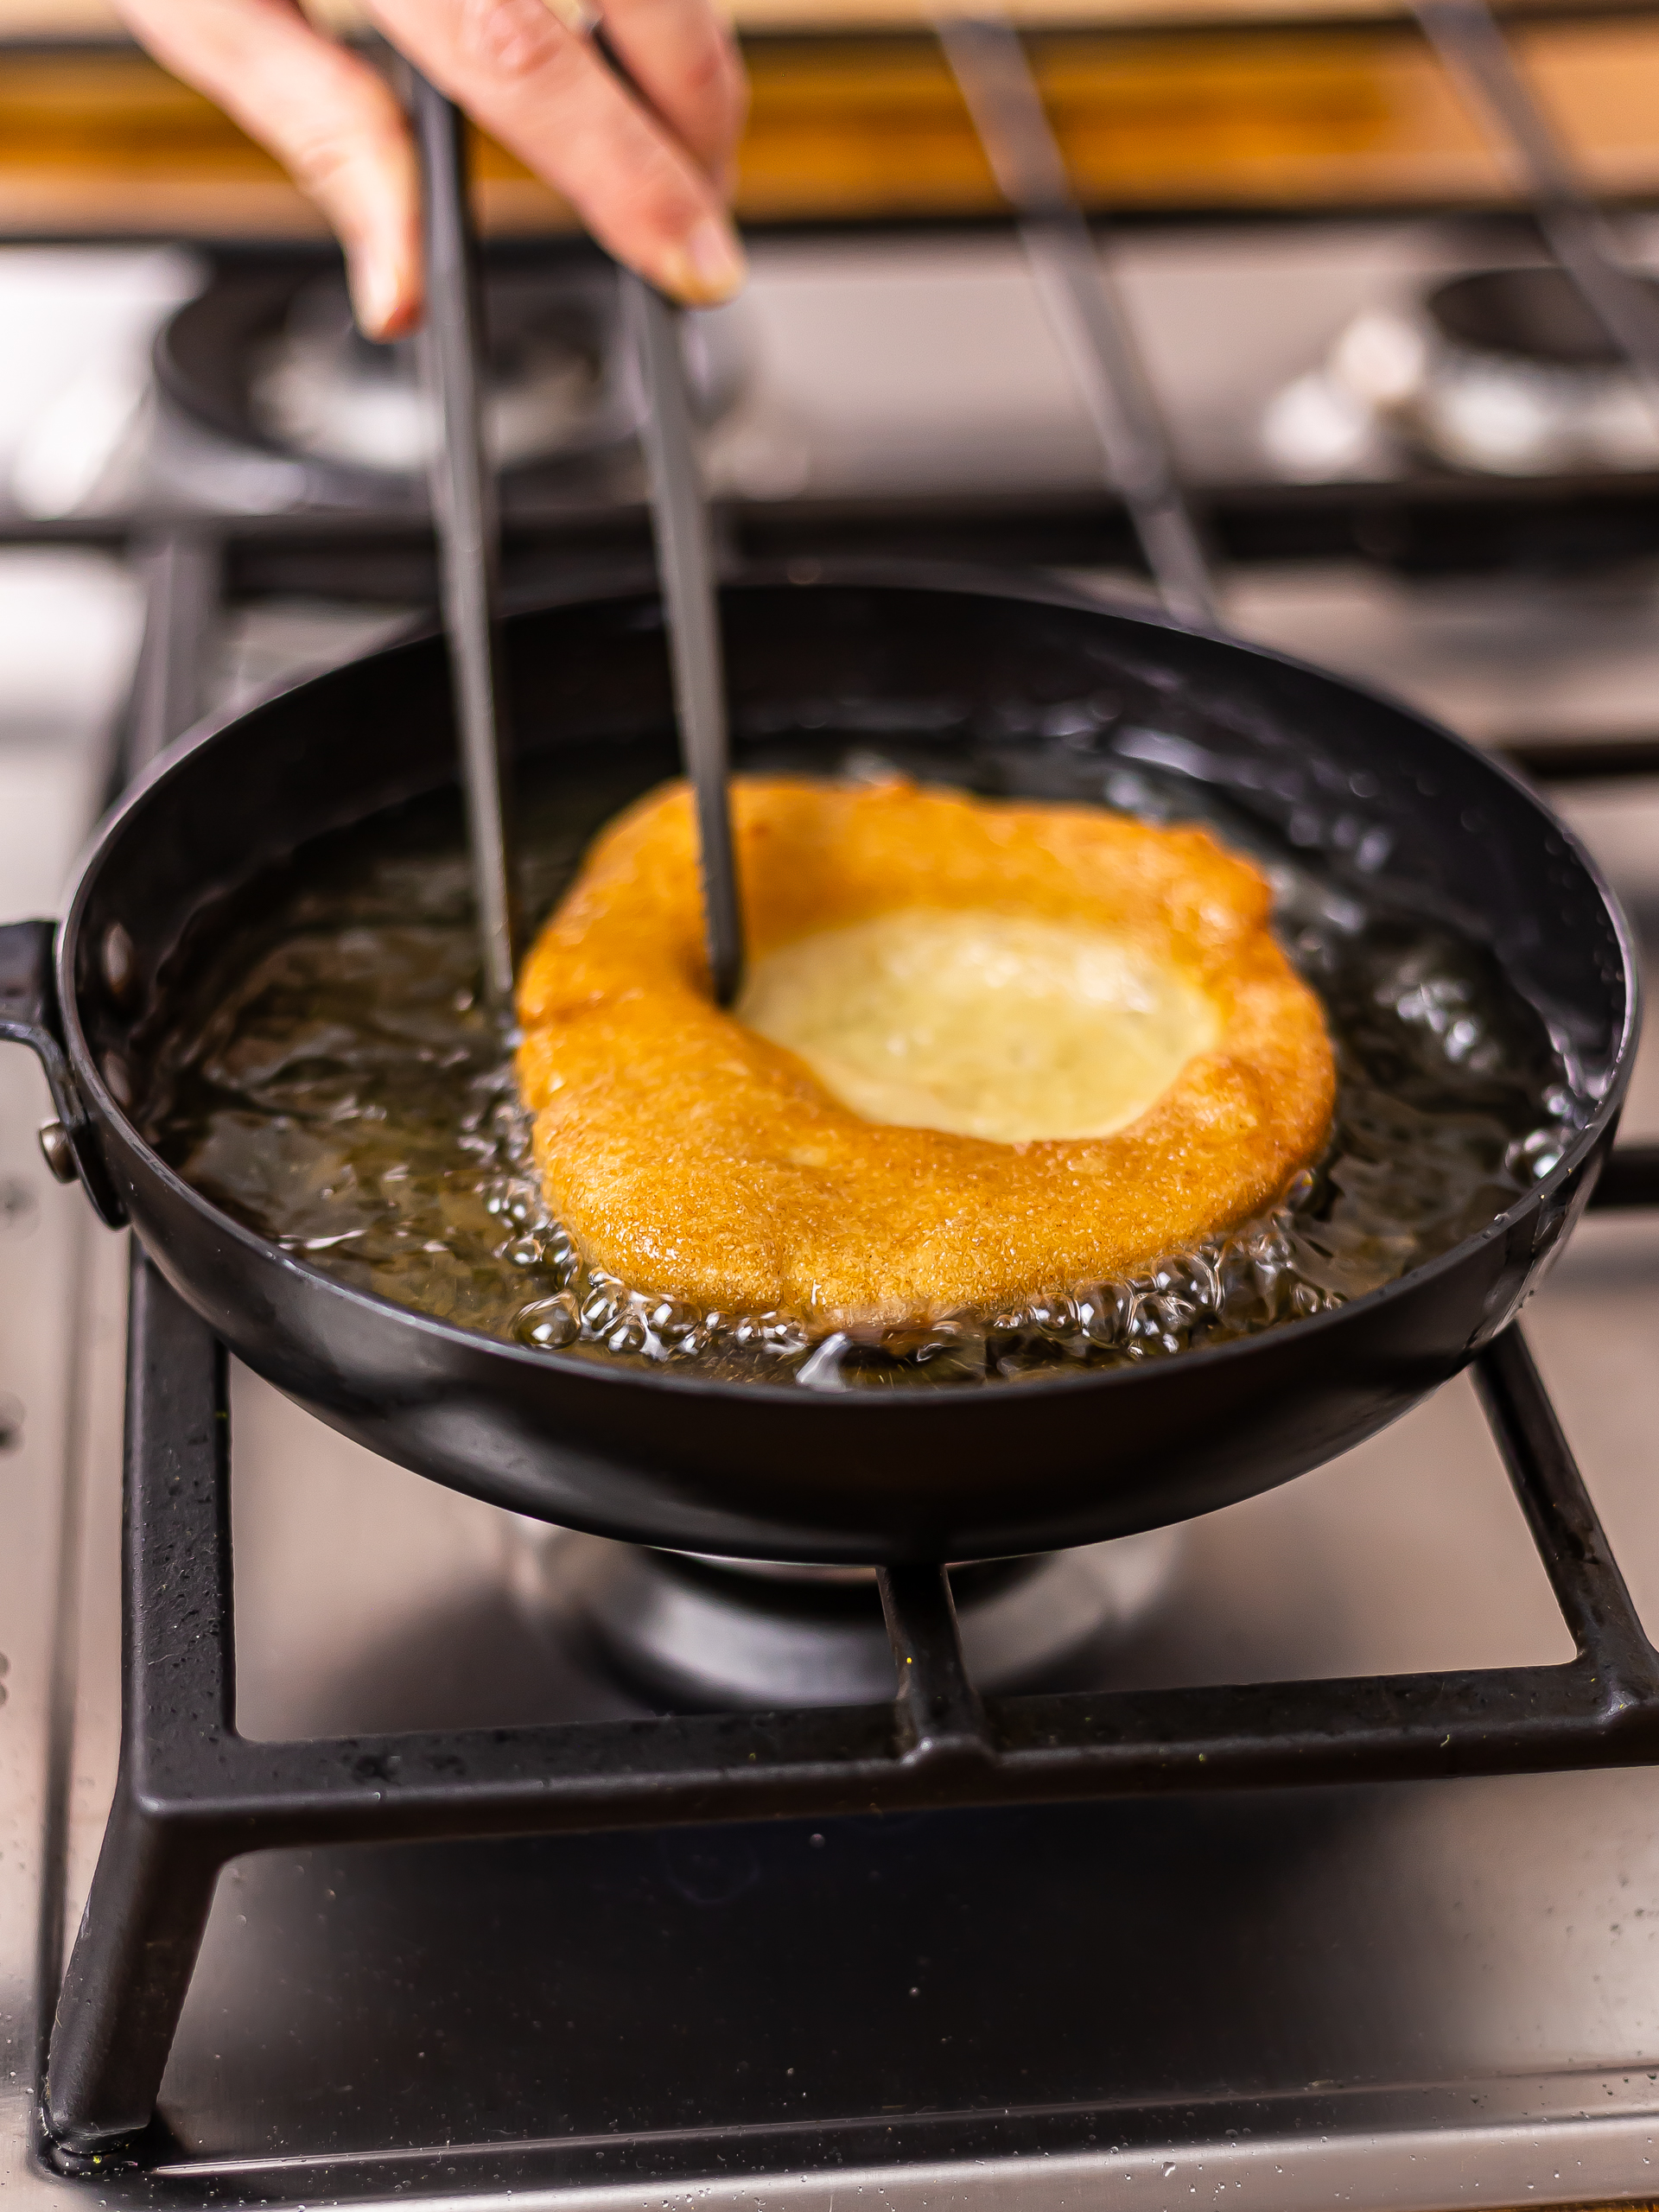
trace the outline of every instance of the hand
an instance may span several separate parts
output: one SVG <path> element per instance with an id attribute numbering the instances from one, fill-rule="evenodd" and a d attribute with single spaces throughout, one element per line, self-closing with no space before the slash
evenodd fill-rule
<path id="1" fill-rule="evenodd" d="M 654 113 L 607 68 L 588 39 L 540 0 L 367 0 L 384 34 L 497 139 L 570 200 L 603 245 L 666 291 L 692 305 L 727 299 L 743 282 L 744 260 L 724 205 L 747 93 L 734 43 L 708 0 L 609 0 L 605 30 Z M 311 27 L 295 0 L 117 0 L 133 34 L 172 72 L 208 95 L 278 158 L 326 215 L 345 246 L 355 314 L 366 335 L 389 340 L 416 327 L 423 311 L 419 177 L 410 129 L 392 92 L 368 62 Z"/>

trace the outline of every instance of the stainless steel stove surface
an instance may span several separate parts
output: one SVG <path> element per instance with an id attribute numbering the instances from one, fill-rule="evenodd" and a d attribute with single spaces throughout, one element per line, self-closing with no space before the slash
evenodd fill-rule
<path id="1" fill-rule="evenodd" d="M 764 503 L 1075 493 L 1100 479 L 1096 439 L 1015 238 L 1000 228 L 896 229 L 751 241 L 752 283 L 733 306 L 696 319 L 715 425 L 705 458 L 717 494 Z M 1357 316 L 1398 317 L 1451 277 L 1484 269 L 1536 264 L 1536 240 L 1516 220 L 1408 218 L 1128 226 L 1109 248 L 1186 482 L 1201 492 L 1321 480 L 1387 483 L 1422 474 L 1422 461 L 1396 440 L 1356 435 L 1327 451 L 1287 444 L 1274 426 L 1286 391 L 1321 371 Z M 272 339 L 255 311 L 271 290 L 299 299 L 331 280 L 326 257 L 247 253 L 200 258 L 170 250 L 132 256 L 99 282 L 105 346 L 75 366 L 82 390 L 42 389 L 9 454 L 0 441 L 0 512 L 109 513 L 149 504 L 230 514 L 303 508 L 316 494 L 302 460 L 280 452 L 256 394 Z M 540 264 L 521 247 L 500 266 L 505 286 L 593 315 L 604 264 L 560 251 Z M 639 475 L 627 461 L 569 492 L 507 485 L 508 506 L 639 497 Z M 217 276 L 216 306 L 194 306 L 162 399 L 151 386 L 148 335 Z M 1632 267 L 1659 266 L 1659 221 L 1639 216 L 1621 234 Z M 409 493 L 388 474 L 379 494 L 365 468 L 352 485 L 359 502 L 405 505 Z M 60 315 L 88 315 L 78 289 L 36 283 Z M 265 442 L 238 442 L 229 432 L 240 419 Z M 33 294 L 21 319 L 37 327 L 41 306 Z M 177 402 L 187 385 L 206 397 L 195 408 Z M 408 428 L 395 407 L 381 437 Z"/>
<path id="2" fill-rule="evenodd" d="M 28 2201 L 90 2190 L 102 2201 L 278 2201 L 556 2192 L 616 2203 L 894 2202 L 1446 2205 L 1649 2194 L 1659 2132 L 1659 1774 L 1624 1772 L 585 1839 L 272 1853 L 237 1863 L 224 1878 L 162 2099 L 167 2135 L 147 2172 L 61 2179 L 36 2164 L 31 2139 L 42 1999 L 89 1878 L 111 1784 L 117 1726 L 123 1250 L 39 1166 L 32 1068 L 0 1055 L 8 1229 L 0 1245 L 12 1542 L 6 1548 L 8 1847 L 0 1867 L 9 2020 L 7 2177 Z M 238 1372 L 232 1402 L 239 1715 L 251 1736 L 469 1725 L 644 1710 L 606 1674 L 558 1592 L 560 1537 L 377 1461 Z M 1567 1641 L 1470 1390 L 1458 1383 L 1365 1448 L 1270 1496 L 1192 1525 L 1158 1615 L 1109 1662 L 1112 1681 L 1165 1684 L 1560 1659 Z M 1645 1618 L 1659 1619 L 1659 1363 L 1652 1359 L 1659 1227 L 1641 1215 L 1582 1228 L 1528 1325 Z M 91 746 L 35 734 L 3 746 L 4 881 L 15 904 L 67 863 Z M 1659 921 L 1659 792 L 1645 787 L 1576 809 L 1643 919 Z M 1630 1114 L 1637 1135 L 1659 1126 L 1659 1071 L 1649 1051 Z M 53 1637 L 72 1618 L 53 1737 Z M 60 835 L 43 829 L 41 769 L 60 789 Z M 78 1592 L 57 1586 L 66 1531 Z M 50 1812 L 68 1783 L 67 1838 Z"/>
<path id="3" fill-rule="evenodd" d="M 1522 481 L 1426 469 L 1400 446 L 1370 444 L 1313 472 L 1274 460 L 1269 419 L 1283 394 L 1319 373 L 1356 318 L 1396 315 L 1450 276 L 1532 257 L 1516 224 L 1419 219 L 1133 228 L 1112 249 L 1185 480 L 1216 533 L 1241 553 L 1221 576 L 1230 622 L 1241 632 L 1402 692 L 1465 733 L 1493 742 L 1651 734 L 1659 683 L 1659 575 L 1651 475 L 1611 473 Z M 1102 568 L 1128 551 L 1101 492 L 1098 446 L 1014 240 L 995 232 L 893 232 L 863 236 L 755 239 L 753 284 L 735 308 L 711 319 L 722 396 L 704 457 L 742 550 L 785 559 L 817 547 Z M 338 487 L 318 506 L 300 461 L 232 440 L 157 397 L 149 365 L 150 335 L 209 281 L 210 261 L 170 248 L 118 255 L 10 251 L 0 272 L 0 526 L 107 529 L 137 513 L 154 529 L 216 522 L 229 533 L 340 515 Z M 235 605 L 219 646 L 243 694 L 284 665 L 348 649 L 421 590 L 419 562 L 386 563 L 347 545 L 321 584 L 263 561 L 257 606 Z M 505 502 L 521 532 L 582 529 L 563 565 L 646 549 L 637 461 L 623 448 L 508 483 Z M 1632 265 L 1659 265 L 1659 227 L 1647 217 L 1625 226 Z M 391 478 L 383 511 L 406 524 L 415 493 Z M 374 504 L 374 482 L 359 473 L 354 494 Z M 226 264 L 239 283 L 265 262 Z"/>
<path id="4" fill-rule="evenodd" d="M 118 1742 L 124 1248 L 48 1177 L 34 1142 L 45 1096 L 25 1054 L 0 1052 L 0 1462 L 11 1540 L 0 1553 L 9 1698 L 0 1715 L 3 2176 L 18 2201 L 220 2204 L 507 2197 L 616 2207 L 927 2206 L 1496 2206 L 1659 2196 L 1659 1771 L 1630 1770 L 575 1838 L 268 1852 L 224 1875 L 143 2161 L 60 2171 L 41 2154 L 36 2111 L 46 2026 L 110 1802 Z M 608 1666 L 574 1596 L 573 1540 L 428 1484 L 353 1446 L 240 1370 L 232 1386 L 238 1720 L 254 1738 L 623 1715 L 649 1709 Z M 1457 1382 L 1357 1452 L 1182 1533 L 1159 1603 L 1093 1663 L 1099 1679 L 1128 1688 L 1559 1661 L 1569 1644 L 1470 1386 Z M 1571 588 L 1477 576 L 1450 591 L 1318 564 L 1300 573 L 1303 649 L 1385 661 L 1400 688 L 1446 687 L 1484 735 L 1527 734 L 1527 694 L 1554 683 L 1544 734 L 1637 729 L 1650 584 L 1627 572 Z M 1659 1219 L 1642 1213 L 1587 1221 L 1529 1311 L 1526 1327 L 1650 1633 L 1658 1630 Z M 18 707 L 0 663 L 0 912 L 41 911 L 91 814 L 131 618 L 112 563 L 77 576 L 100 594 L 108 683 Z M 239 612 L 226 631 L 213 686 L 223 694 L 359 642 L 397 612 L 310 594 Z M 1652 946 L 1659 942 L 1659 783 L 1565 793 Z M 1624 690 L 1599 696 L 1573 610 L 1601 592 L 1627 608 Z M 1640 1062 L 1626 1132 L 1659 1135 L 1659 1052 Z M 1329 608 L 1363 587 L 1388 599 L 1394 647 Z M 1252 571 L 1235 588 L 1259 609 L 1286 578 Z M 1533 684 L 1518 682 L 1500 639 L 1524 629 Z"/>

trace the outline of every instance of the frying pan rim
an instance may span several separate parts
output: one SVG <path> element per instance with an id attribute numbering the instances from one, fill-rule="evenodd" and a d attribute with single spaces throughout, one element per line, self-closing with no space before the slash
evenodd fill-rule
<path id="1" fill-rule="evenodd" d="M 531 1370 L 552 1361 L 609 1387 L 646 1383 L 680 1396 L 861 1410 L 868 1417 L 895 1409 L 892 1394 L 877 1391 L 805 1392 L 798 1382 L 724 1380 L 663 1368 L 635 1368 L 531 1348 L 448 1321 L 328 1275 L 222 1211 L 162 1159 L 108 1089 L 80 1023 L 73 955 L 100 857 L 138 808 L 195 753 L 263 706 L 441 635 L 437 621 L 419 617 L 369 652 L 270 689 L 257 699 L 196 723 L 156 757 L 97 825 L 76 863 L 73 893 L 56 933 L 54 964 L 60 1012 L 77 1080 L 170 1192 L 261 1262 L 274 1262 L 337 1297 L 460 1348 L 502 1355 Z M 1555 1166 L 1484 1227 L 1389 1283 L 1293 1324 L 1299 1340 L 1370 1313 L 1456 1266 L 1501 1236 L 1578 1173 L 1622 1107 L 1631 1075 L 1643 999 L 1631 927 L 1602 870 L 1577 835 L 1515 768 L 1389 691 L 1249 640 L 1217 634 L 1213 640 L 1261 662 L 1338 686 L 1412 720 L 1501 779 L 1548 820 L 1592 882 L 1611 920 L 1624 970 L 1625 1008 L 1607 1089 L 1591 1119 Z M 826 563 L 804 586 L 780 563 L 750 566 L 722 583 L 722 592 L 753 588 L 872 588 L 978 595 L 1107 615 L 1152 629 L 1192 634 L 1160 611 L 1115 601 L 1066 583 L 948 563 Z M 1206 1370 L 1260 1351 L 1280 1336 L 1277 1330 L 1185 1351 L 1170 1360 L 1032 1379 L 1021 1387 L 1049 1397 L 1128 1386 L 1175 1364 L 1185 1374 L 1196 1361 Z M 510 607 L 512 616 L 652 595 L 648 584 L 629 589 L 609 578 L 597 593 L 589 576 Z M 961 1391 L 906 1393 L 906 1404 L 957 1403 Z"/>

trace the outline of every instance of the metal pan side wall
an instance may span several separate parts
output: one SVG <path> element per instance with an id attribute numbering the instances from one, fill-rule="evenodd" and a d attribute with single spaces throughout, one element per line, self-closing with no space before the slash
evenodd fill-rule
<path id="1" fill-rule="evenodd" d="M 969 753 L 982 781 L 1020 741 L 1020 715 L 1059 715 L 1130 675 L 1166 709 L 1122 757 L 1163 756 L 1200 779 L 1232 778 L 1230 796 L 1291 834 L 1349 841 L 1357 779 L 1364 822 L 1391 840 L 1387 872 L 1419 904 L 1484 938 L 1573 1057 L 1594 1110 L 1566 1160 L 1491 1229 L 1401 1281 L 1338 1311 L 1255 1339 L 1147 1366 L 1013 1389 L 865 1396 L 661 1377 L 532 1353 L 414 1314 L 329 1281 L 227 1220 L 156 1159 L 116 1101 L 143 1082 L 142 1053 L 181 969 L 180 944 L 191 914 L 317 832 L 450 779 L 452 741 L 440 648 L 418 640 L 333 671 L 184 745 L 128 801 L 93 845 L 59 949 L 70 1046 L 137 1231 L 171 1281 L 246 1362 L 326 1420 L 381 1452 L 454 1486 L 569 1525 L 687 1549 L 845 1561 L 993 1556 L 1090 1541 L 1205 1511 L 1284 1481 L 1372 1433 L 1452 1373 L 1514 1310 L 1589 1193 L 1627 1081 L 1636 1020 L 1632 958 L 1621 917 L 1569 836 L 1508 772 L 1397 705 L 1272 656 L 1053 597 L 925 578 L 736 588 L 724 607 L 740 754 L 770 760 L 793 745 L 820 758 L 897 712 L 912 753 L 942 773 Z M 658 613 L 638 595 L 518 615 L 508 632 L 521 746 L 637 745 L 645 781 L 659 774 L 670 694 Z M 133 948 L 129 982 L 117 997 L 104 949 L 117 922 Z"/>

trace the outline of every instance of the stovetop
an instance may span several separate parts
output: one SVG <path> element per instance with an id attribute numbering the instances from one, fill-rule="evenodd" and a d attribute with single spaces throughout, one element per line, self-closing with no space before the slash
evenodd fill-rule
<path id="1" fill-rule="evenodd" d="M 1023 2202 L 1325 2202 L 1428 2206 L 1642 2194 L 1659 2138 L 1659 1775 L 1628 1772 L 558 1840 L 277 1853 L 238 1863 L 224 1878 L 162 2099 L 173 2148 L 148 2175 L 59 2180 L 28 2151 L 41 1987 L 54 1987 L 54 1942 L 35 1941 L 42 1898 L 54 1940 L 76 1921 L 109 1799 L 117 1736 L 118 1541 L 124 1252 L 38 1164 L 33 1067 L 0 1056 L 8 1230 L 0 1247 L 13 1540 L 5 1551 L 10 1843 L 0 1872 L 10 2017 L 9 2178 L 27 2194 L 232 2201 L 581 2190 L 631 2208 L 689 2199 L 819 2201 L 850 2190 L 919 2204 L 1017 2190 Z M 561 1538 L 377 1461 L 239 1372 L 232 1395 L 239 1713 L 254 1737 L 622 1714 L 645 1708 L 607 1677 L 545 1597 Z M 1567 1643 L 1470 1391 L 1459 1382 L 1363 1449 L 1266 1497 L 1192 1524 L 1163 1610 L 1109 1669 L 1122 1686 L 1559 1660 Z M 1659 1233 L 1643 1216 L 1589 1222 L 1541 1294 L 1528 1328 L 1647 1621 L 1659 1616 L 1659 1514 L 1648 1471 L 1659 1391 L 1650 1351 Z M 6 885 L 38 900 L 67 859 L 95 747 L 37 727 L 3 746 Z M 1573 805 L 1644 923 L 1659 920 L 1659 793 L 1632 786 Z M 1634 1135 L 1659 1123 L 1659 1071 L 1649 1052 L 1630 1109 Z M 53 1565 L 67 1529 L 77 1592 L 57 1588 Z M 47 1815 L 67 1784 L 67 1835 Z"/>
<path id="2" fill-rule="evenodd" d="M 1016 239 L 1000 224 L 753 237 L 750 283 L 732 306 L 693 318 L 697 346 L 714 353 L 720 400 L 704 462 L 716 496 L 761 504 L 1074 495 L 1100 479 L 1096 440 Z M 1287 388 L 1319 365 L 1356 314 L 1401 309 L 1446 279 L 1476 269 L 1544 264 L 1535 232 L 1518 216 L 1129 225 L 1101 238 L 1135 323 L 1185 481 L 1198 496 L 1318 485 L 1319 472 L 1279 451 L 1268 417 Z M 219 428 L 149 394 L 143 328 L 219 275 L 238 284 L 315 281 L 335 264 L 326 251 L 293 248 L 140 256 L 107 311 L 124 344 L 84 372 L 107 396 L 98 420 L 57 391 L 8 463 L 0 512 L 107 513 L 156 505 L 232 515 L 337 505 L 298 459 L 233 443 Z M 640 494 L 640 477 L 630 457 L 611 465 L 574 461 L 506 481 L 507 513 L 556 515 Z M 504 280 L 603 288 L 603 260 L 571 245 L 540 252 L 524 245 L 494 255 Z M 1458 480 L 1384 437 L 1343 456 L 1339 480 L 1374 484 Z M 1631 267 L 1659 267 L 1659 217 L 1626 217 L 1619 241 Z M 379 503 L 393 512 L 420 502 L 418 488 L 388 474 Z M 357 504 L 376 505 L 372 483 L 358 480 Z M 72 454 L 65 419 L 80 414 Z"/>
<path id="3" fill-rule="evenodd" d="M 1318 365 L 1358 311 L 1395 308 L 1457 270 L 1535 260 L 1536 245 L 1515 219 L 1413 219 L 1126 226 L 1110 247 L 1195 507 L 1220 553 L 1230 619 L 1238 631 L 1407 694 L 1468 734 L 1494 742 L 1605 741 L 1654 735 L 1659 676 L 1659 480 L 1643 472 L 1510 479 L 1433 468 L 1385 446 L 1327 481 L 1285 477 L 1263 442 L 1273 401 Z M 715 321 L 732 393 L 706 444 L 728 558 L 794 562 L 852 554 L 1043 564 L 1122 582 L 1134 555 L 1127 525 L 1104 486 L 1090 429 L 1011 237 L 985 226 L 756 238 L 750 291 Z M 226 612 L 217 644 L 225 680 L 245 693 L 283 667 L 354 648 L 430 594 L 433 568 L 418 497 L 395 487 L 378 512 L 308 499 L 305 470 L 275 453 L 244 450 L 160 404 L 148 378 L 149 335 L 213 274 L 213 257 L 172 248 L 118 254 L 12 251 L 0 290 L 0 537 L 143 542 L 180 533 L 209 548 Z M 618 450 L 508 483 L 506 575 L 520 592 L 650 550 L 636 461 Z M 1621 233 L 1634 264 L 1659 263 L 1654 219 L 1629 217 Z M 219 257 L 234 272 L 264 261 L 245 251 Z"/>
<path id="4" fill-rule="evenodd" d="M 110 1803 L 118 1728 L 118 1550 L 125 1252 L 41 1165 L 33 1131 L 46 1108 L 32 1062 L 0 1053 L 0 1474 L 8 1500 L 0 1910 L 5 2179 L 22 2196 L 220 2202 L 559 2195 L 617 2206 L 941 2203 L 1504 2205 L 1659 2195 L 1659 1773 L 1632 1770 L 511 1842 L 272 1852 L 225 1875 L 161 2098 L 168 2146 L 146 2171 L 61 2175 L 41 2159 L 35 2116 L 46 2022 Z M 372 1459 L 240 1371 L 232 1394 L 238 1719 L 254 1738 L 621 1716 L 649 1708 L 608 1671 L 558 1600 L 560 1537 Z M 1125 1688 L 1554 1661 L 1569 1647 L 1469 1384 L 1459 1382 L 1359 1451 L 1268 1496 L 1191 1524 L 1162 1605 L 1102 1673 Z M 1446 688 L 1483 735 L 1642 731 L 1651 582 L 1627 569 L 1557 584 L 1491 572 L 1423 587 L 1368 563 L 1243 575 L 1238 603 L 1300 605 L 1303 649 L 1386 659 L 1396 684 Z M 1649 1474 L 1659 1421 L 1659 1223 L 1637 1214 L 1587 1221 L 1529 1311 L 1528 1332 L 1650 1632 L 1659 1630 L 1659 1494 Z M 48 911 L 98 792 L 119 680 L 7 696 L 0 668 L 0 905 Z M 207 684 L 219 697 L 361 641 L 400 607 L 292 591 L 235 609 Z M 1651 948 L 1659 939 L 1659 782 L 1565 791 Z M 71 637 L 105 636 L 112 672 L 132 642 L 118 574 L 106 564 L 41 586 Z M 1625 1131 L 1659 1135 L 1659 1051 L 1640 1062 Z M 1389 609 L 1386 648 L 1330 613 L 1369 592 Z M 1588 653 L 1583 607 L 1623 610 Z M 55 666 L 48 621 L 36 607 L 32 666 Z M 1609 639 L 1628 656 L 1606 687 Z"/>

